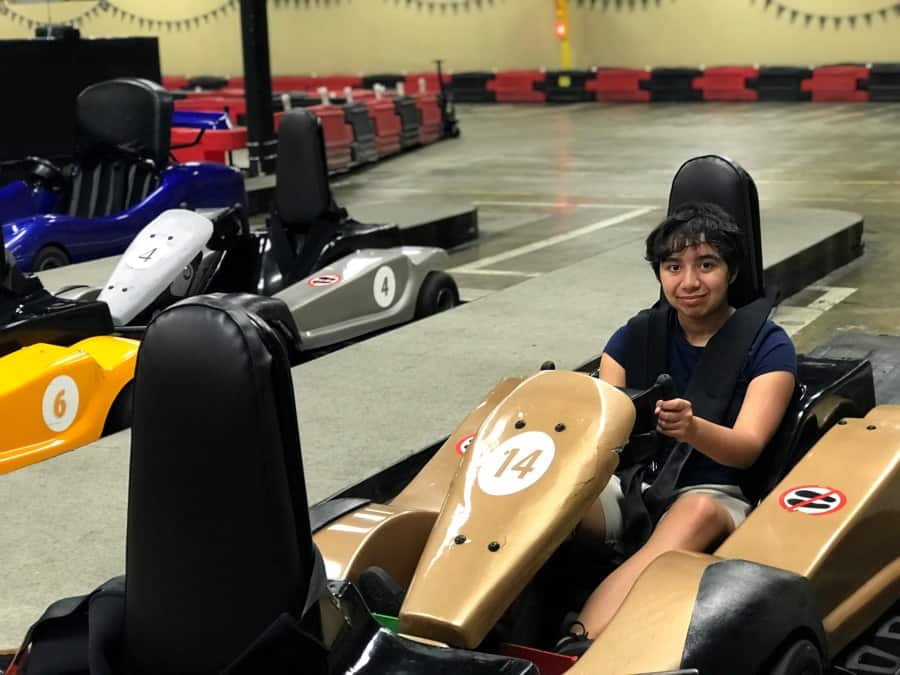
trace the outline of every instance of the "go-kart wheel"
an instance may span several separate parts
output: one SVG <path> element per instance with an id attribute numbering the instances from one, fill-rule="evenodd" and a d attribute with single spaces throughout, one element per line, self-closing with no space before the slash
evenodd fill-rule
<path id="1" fill-rule="evenodd" d="M 128 382 L 119 393 L 113 403 L 108 414 L 104 425 L 103 436 L 115 433 L 131 426 L 133 407 L 133 382 Z"/>
<path id="2" fill-rule="evenodd" d="M 50 245 L 43 248 L 38 252 L 33 261 L 32 266 L 33 271 L 41 271 L 59 267 L 70 264 L 70 260 L 66 252 L 60 247 Z"/>
<path id="3" fill-rule="evenodd" d="M 416 305 L 415 318 L 422 318 L 454 307 L 459 304 L 459 293 L 456 283 L 449 274 L 439 271 L 433 271 L 427 275 L 420 288 Z"/>
<path id="4" fill-rule="evenodd" d="M 821 655 L 815 644 L 808 640 L 802 639 L 789 645 L 787 649 L 777 661 L 771 671 L 769 675 L 824 675 L 824 666 Z"/>

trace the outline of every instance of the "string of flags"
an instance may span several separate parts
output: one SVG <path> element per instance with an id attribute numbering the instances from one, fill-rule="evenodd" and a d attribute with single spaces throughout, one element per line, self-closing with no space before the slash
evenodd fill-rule
<path id="1" fill-rule="evenodd" d="M 5 17 L 13 22 L 26 27 L 31 30 L 37 26 L 46 23 L 45 21 L 40 21 L 21 13 L 10 7 L 5 0 L 0 0 L 0 17 Z M 79 25 L 90 17 L 94 17 L 101 11 L 100 6 L 103 0 L 99 0 L 93 6 L 65 22 L 70 25 Z"/>
<path id="2" fill-rule="evenodd" d="M 846 14 L 830 14 L 806 11 L 777 0 L 760 0 L 763 11 L 772 10 L 777 19 L 788 19 L 792 24 L 802 20 L 805 27 L 816 25 L 821 29 L 831 26 L 835 29 L 839 29 L 845 24 L 854 29 L 859 24 L 864 24 L 869 28 L 877 20 L 886 21 L 892 16 L 900 16 L 900 2 L 895 2 L 876 9 Z M 757 4 L 757 0 L 750 0 L 751 4 Z"/>
<path id="3" fill-rule="evenodd" d="M 473 10 L 481 10 L 495 5 L 495 0 L 383 0 L 384 4 L 393 4 L 397 6 L 403 6 L 410 9 L 414 8 L 420 11 L 425 10 L 432 12 L 439 11 L 443 13 L 450 11 L 457 13 L 461 11 L 469 12 Z M 286 3 L 289 0 L 281 0 Z"/>
<path id="4" fill-rule="evenodd" d="M 577 8 L 588 7 L 592 9 L 600 8 L 604 11 L 612 9 L 619 11 L 624 9 L 635 10 L 639 5 L 641 9 L 647 9 L 652 6 L 659 7 L 662 5 L 662 0 L 577 0 Z"/>
<path id="5" fill-rule="evenodd" d="M 185 31 L 195 29 L 239 10 L 239 0 L 223 0 L 222 4 L 193 16 L 170 19 L 163 19 L 139 14 L 122 7 L 114 0 L 97 0 L 92 6 L 75 16 L 57 23 L 79 27 L 103 14 L 109 15 L 122 21 L 149 30 Z M 0 16 L 26 27 L 30 30 L 47 22 L 21 13 L 9 5 L 6 0 L 0 0 Z M 276 7 L 311 8 L 326 6 L 337 6 L 342 4 L 342 0 L 271 0 Z M 464 0 L 465 4 L 476 2 L 479 6 L 482 2 L 493 3 L 493 0 Z M 426 4 L 462 4 L 462 2 L 444 3 L 427 2 Z M 343 0 L 348 5 L 352 0 Z"/>

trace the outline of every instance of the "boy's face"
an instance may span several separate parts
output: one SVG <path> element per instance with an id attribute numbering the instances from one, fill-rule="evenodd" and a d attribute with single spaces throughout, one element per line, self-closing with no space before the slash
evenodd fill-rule
<path id="1" fill-rule="evenodd" d="M 660 280 L 666 299 L 673 308 L 680 313 L 694 319 L 700 319 L 714 314 L 727 304 L 727 298 L 729 282 L 729 271 L 725 262 L 717 250 L 707 243 L 702 242 L 694 246 L 689 246 L 667 258 L 660 264 Z"/>

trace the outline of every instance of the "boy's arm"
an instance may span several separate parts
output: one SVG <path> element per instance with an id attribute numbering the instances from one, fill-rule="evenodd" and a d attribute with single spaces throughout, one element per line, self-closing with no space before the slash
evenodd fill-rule
<path id="1" fill-rule="evenodd" d="M 600 379 L 614 386 L 621 387 L 626 387 L 626 370 L 613 357 L 604 352 L 601 356 L 598 375 Z"/>
<path id="2" fill-rule="evenodd" d="M 657 410 L 660 432 L 688 444 L 721 464 L 738 468 L 748 468 L 754 463 L 773 436 L 782 419 L 793 394 L 795 383 L 794 374 L 784 371 L 764 373 L 750 382 L 738 416 L 733 428 L 722 426 L 693 415 L 690 402 L 683 399 L 657 402 Z"/>

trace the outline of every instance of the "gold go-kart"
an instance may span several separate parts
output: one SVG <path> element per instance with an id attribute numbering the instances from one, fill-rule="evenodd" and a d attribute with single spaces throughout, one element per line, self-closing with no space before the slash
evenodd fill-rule
<path id="1" fill-rule="evenodd" d="M 200 297 L 164 310 L 150 326 L 138 359 L 129 491 L 126 577 L 83 599 L 55 604 L 29 635 L 9 671 L 17 675 L 48 671 L 71 649 L 68 673 L 184 673 L 445 674 L 488 675 L 693 673 L 697 675 L 792 675 L 894 673 L 899 666 L 897 602 L 900 597 L 900 407 L 872 406 L 869 364 L 803 359 L 800 377 L 829 372 L 834 378 L 797 399 L 779 435 L 760 500 L 750 517 L 713 552 L 667 552 L 646 569 L 612 621 L 578 662 L 546 651 L 574 591 L 597 583 L 574 572 L 592 567 L 569 537 L 621 462 L 634 461 L 640 439 L 653 428 L 652 409 L 660 391 L 633 392 L 620 390 L 582 372 L 552 370 L 500 382 L 448 438 L 307 511 L 299 438 L 288 358 L 286 308 L 273 299 Z M 209 336 L 201 359 L 181 356 L 198 330 Z"/>

